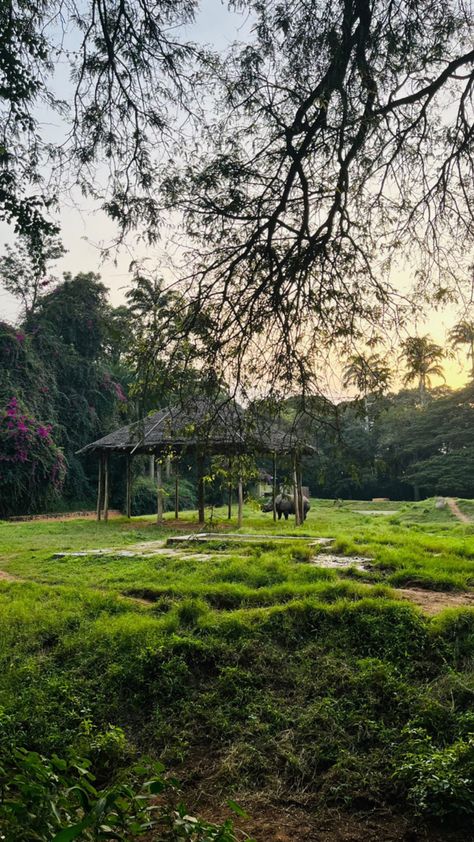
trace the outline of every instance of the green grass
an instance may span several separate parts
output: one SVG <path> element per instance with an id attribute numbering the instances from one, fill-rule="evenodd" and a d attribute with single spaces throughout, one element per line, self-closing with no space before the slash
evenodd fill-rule
<path id="1" fill-rule="evenodd" d="M 142 541 L 165 539 L 172 531 L 149 518 L 112 520 L 108 524 L 85 521 L 0 523 L 0 568 L 27 581 L 0 581 L 0 746 L 23 745 L 50 754 L 84 747 L 84 733 L 103 735 L 111 725 L 125 729 L 128 750 L 105 766 L 113 777 L 144 754 L 160 757 L 191 780 L 196 763 L 206 762 L 206 774 L 231 798 L 258 791 L 268 799 L 304 793 L 315 807 L 333 805 L 343 809 L 388 805 L 446 816 L 474 813 L 474 759 L 469 767 L 469 734 L 474 732 L 474 611 L 462 608 L 431 619 L 409 603 L 397 599 L 396 587 L 410 584 L 434 590 L 474 590 L 474 525 L 458 523 L 449 511 L 436 509 L 432 500 L 417 504 L 373 504 L 398 512 L 385 517 L 356 514 L 368 503 L 315 503 L 304 526 L 297 529 L 292 521 L 274 523 L 270 515 L 246 509 L 243 532 L 255 535 L 255 542 L 221 540 L 216 544 L 189 544 L 153 557 L 120 557 L 116 551 Z M 334 537 L 333 552 L 372 558 L 370 571 L 322 569 L 308 563 L 310 538 Z M 57 553 L 102 548 L 111 550 L 103 555 L 53 557 Z M 432 770 L 446 787 L 436 793 Z M 214 525 L 225 517 L 222 510 L 214 512 Z M 285 535 L 284 542 L 262 536 Z"/>

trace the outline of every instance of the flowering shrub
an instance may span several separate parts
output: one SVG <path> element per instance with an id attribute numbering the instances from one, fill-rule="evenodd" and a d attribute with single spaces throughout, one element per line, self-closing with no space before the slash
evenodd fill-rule
<path id="1" fill-rule="evenodd" d="M 52 425 L 39 423 L 36 418 L 24 408 L 16 397 L 12 397 L 4 408 L 0 408 L 0 516 L 4 516 L 20 511 L 27 513 L 38 510 L 52 496 L 60 492 L 63 484 L 66 468 L 63 454 L 52 439 Z"/>

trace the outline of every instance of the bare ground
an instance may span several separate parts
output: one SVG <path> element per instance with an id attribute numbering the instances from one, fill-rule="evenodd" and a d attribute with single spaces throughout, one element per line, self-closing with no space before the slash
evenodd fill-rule
<path id="1" fill-rule="evenodd" d="M 256 842 L 474 842 L 474 831 L 465 828 L 455 829 L 445 825 L 422 824 L 414 816 L 407 814 L 401 815 L 384 808 L 346 812 L 338 810 L 322 810 L 310 804 L 301 804 L 295 799 L 273 799 L 264 793 L 235 795 L 231 796 L 248 815 L 244 818 L 234 816 L 221 794 L 213 794 L 194 787 L 188 791 L 184 788 L 183 799 L 191 815 L 197 815 L 212 823 L 221 823 L 230 818 L 234 826 L 238 838 L 244 840 L 252 839 Z M 154 837 L 152 833 L 148 838 L 148 842 L 153 842 Z"/>
<path id="2" fill-rule="evenodd" d="M 464 513 L 460 509 L 456 501 L 452 498 L 447 498 L 446 501 L 449 508 L 453 515 L 460 521 L 464 523 L 472 523 L 471 519 Z"/>
<path id="3" fill-rule="evenodd" d="M 397 588 L 396 591 L 403 599 L 407 599 L 415 603 L 427 613 L 433 615 L 439 613 L 446 608 L 470 607 L 474 609 L 474 593 L 465 593 L 443 592 L 433 591 L 416 588 Z"/>

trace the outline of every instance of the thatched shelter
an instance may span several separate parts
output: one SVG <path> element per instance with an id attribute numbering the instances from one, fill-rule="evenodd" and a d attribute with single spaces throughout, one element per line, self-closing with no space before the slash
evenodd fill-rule
<path id="1" fill-rule="evenodd" d="M 301 456 L 315 449 L 300 439 L 294 430 L 276 421 L 249 413 L 233 400 L 210 401 L 201 399 L 190 404 L 173 406 L 161 409 L 138 421 L 122 427 L 82 448 L 79 453 L 95 453 L 99 460 L 97 507 L 97 519 L 108 519 L 109 497 L 109 457 L 111 453 L 125 454 L 127 463 L 126 476 L 126 513 L 130 518 L 132 481 L 131 461 L 135 454 L 148 454 L 155 457 L 157 478 L 157 519 L 161 520 L 163 513 L 163 492 L 161 482 L 161 461 L 171 456 L 177 461 L 185 453 L 194 455 L 197 463 L 199 521 L 204 523 L 204 459 L 210 455 L 224 455 L 231 459 L 244 455 L 271 455 L 273 459 L 273 497 L 276 498 L 276 455 L 292 457 L 295 500 L 297 501 L 295 517 L 297 523 L 302 523 L 302 495 Z M 239 525 L 242 519 L 243 487 L 238 479 Z M 179 479 L 176 471 L 175 515 L 179 514 Z"/>

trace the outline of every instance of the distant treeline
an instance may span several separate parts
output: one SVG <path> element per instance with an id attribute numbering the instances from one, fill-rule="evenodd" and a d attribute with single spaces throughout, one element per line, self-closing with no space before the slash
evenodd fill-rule
<path id="1" fill-rule="evenodd" d="M 314 458 L 306 459 L 305 479 L 313 495 L 324 497 L 364 499 L 380 496 L 409 500 L 436 495 L 450 495 L 474 498 L 474 382 L 462 389 L 452 390 L 442 387 L 427 393 L 421 403 L 418 390 L 403 390 L 396 394 L 374 396 L 341 404 L 337 408 L 335 425 L 322 426 L 314 443 L 318 452 Z"/>
<path id="2" fill-rule="evenodd" d="M 125 306 L 113 309 L 107 301 L 107 293 L 98 276 L 91 273 L 67 277 L 50 291 L 46 289 L 24 313 L 16 325 L 0 322 L 0 517 L 63 508 L 94 506 L 97 464 L 93 458 L 77 457 L 76 451 L 90 441 L 179 395 L 192 382 L 201 389 L 202 367 L 199 372 L 175 354 L 171 366 L 163 324 L 170 331 L 179 312 L 179 302 L 163 296 L 158 285 L 139 279 Z M 419 389 L 383 395 L 378 382 L 378 391 L 329 409 L 326 401 L 317 433 L 311 433 L 315 456 L 305 459 L 304 480 L 313 495 L 321 497 L 369 498 L 377 496 L 405 499 L 441 494 L 474 497 L 474 383 L 456 392 L 443 387 L 426 393 L 421 398 Z M 121 505 L 123 496 L 122 465 L 118 458 L 112 465 L 113 504 Z M 193 504 L 193 465 L 186 466 L 188 504 Z M 209 486 L 209 501 L 219 502 L 221 490 L 217 481 Z M 143 481 L 137 490 L 137 514 L 145 505 Z M 136 460 L 136 473 L 147 474 L 146 460 Z M 291 418 L 292 398 L 285 406 L 286 417 Z M 278 480 L 284 480 L 285 465 L 280 464 Z"/>

